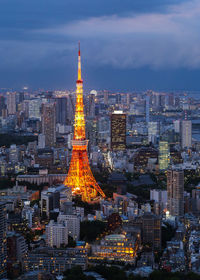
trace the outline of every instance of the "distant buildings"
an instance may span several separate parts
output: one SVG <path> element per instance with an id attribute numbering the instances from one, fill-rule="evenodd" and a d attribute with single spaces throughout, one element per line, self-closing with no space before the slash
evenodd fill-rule
<path id="1" fill-rule="evenodd" d="M 122 114 L 124 113 L 121 111 L 114 111 L 111 116 L 111 149 L 116 151 L 117 150 L 125 150 L 126 146 L 126 114 Z"/>
<path id="2" fill-rule="evenodd" d="M 152 190 L 150 190 L 150 200 L 153 200 L 160 205 L 161 209 L 163 209 L 167 207 L 167 192 L 166 190 L 154 189 Z"/>
<path id="3" fill-rule="evenodd" d="M 17 163 L 18 161 L 19 155 L 19 151 L 17 146 L 15 145 L 17 144 L 14 144 L 10 146 L 9 153 L 9 161 L 12 163 Z"/>
<path id="4" fill-rule="evenodd" d="M 179 120 L 175 120 L 174 123 L 174 130 L 176 133 L 180 133 L 181 125 L 181 121 Z"/>
<path id="5" fill-rule="evenodd" d="M 148 122 L 148 141 L 154 143 L 152 144 L 156 143 L 157 139 L 159 135 L 159 123 L 157 122 Z"/>
<path id="6" fill-rule="evenodd" d="M 65 125 L 67 124 L 67 116 L 68 118 L 67 114 L 68 102 L 68 98 L 66 97 L 58 97 L 60 98 L 55 98 L 56 106 L 56 123 L 62 124 Z"/>
<path id="7" fill-rule="evenodd" d="M 0 202 L 0 279 L 6 278 L 7 274 L 6 272 L 7 266 L 7 249 L 6 232 L 6 204 Z"/>
<path id="8" fill-rule="evenodd" d="M 41 119 L 41 108 L 42 100 L 39 98 L 35 99 L 34 99 L 29 102 L 29 118 L 32 118 Z"/>
<path id="9" fill-rule="evenodd" d="M 167 173 L 167 187 L 168 205 L 168 209 L 171 216 L 183 216 L 184 214 L 184 172 L 181 170 L 175 169 L 173 170 L 168 170 Z"/>
<path id="10" fill-rule="evenodd" d="M 43 104 L 42 109 L 42 132 L 45 136 L 45 146 L 47 147 L 53 147 L 56 141 L 56 115 L 55 104 L 53 103 L 51 104 Z"/>
<path id="11" fill-rule="evenodd" d="M 192 145 L 192 124 L 190 120 L 183 120 L 181 123 L 181 145 L 183 149 L 186 148 L 190 148 Z"/>
<path id="12" fill-rule="evenodd" d="M 159 168 L 160 170 L 164 170 L 168 169 L 170 161 L 170 159 L 169 146 L 167 141 L 160 141 L 159 144 Z"/>
<path id="13" fill-rule="evenodd" d="M 16 112 L 16 93 L 14 92 L 10 92 L 9 94 L 8 92 L 7 99 L 7 105 L 8 115 L 14 115 Z"/>

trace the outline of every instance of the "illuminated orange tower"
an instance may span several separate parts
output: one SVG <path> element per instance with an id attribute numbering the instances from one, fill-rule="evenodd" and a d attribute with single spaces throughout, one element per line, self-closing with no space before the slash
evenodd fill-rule
<path id="1" fill-rule="evenodd" d="M 97 183 L 94 177 L 90 168 L 87 152 L 87 148 L 88 140 L 86 140 L 85 131 L 84 104 L 83 106 L 83 82 L 81 76 L 81 64 L 80 47 L 79 43 L 78 62 L 78 78 L 76 84 L 76 100 L 75 117 L 74 130 L 74 134 L 72 142 L 72 148 L 73 146 L 72 154 L 69 171 L 65 180 L 64 183 L 67 187 L 71 187 L 73 195 L 81 195 L 83 201 L 89 202 L 93 199 L 97 197 L 98 192 L 103 198 L 105 195 Z"/>

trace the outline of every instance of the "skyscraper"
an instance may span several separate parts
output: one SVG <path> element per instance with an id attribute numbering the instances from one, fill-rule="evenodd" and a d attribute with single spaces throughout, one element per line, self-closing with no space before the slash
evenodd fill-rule
<path id="1" fill-rule="evenodd" d="M 180 120 L 175 120 L 174 123 L 174 130 L 176 133 L 180 133 L 180 127 L 181 123 Z"/>
<path id="2" fill-rule="evenodd" d="M 150 243 L 154 249 L 156 249 L 160 250 L 161 248 L 161 221 L 160 217 L 155 215 L 151 213 L 145 213 L 142 217 L 142 240 L 145 245 L 146 242 L 146 244 Z"/>
<path id="3" fill-rule="evenodd" d="M 65 180 L 64 183 L 66 186 L 72 188 L 72 193 L 75 195 L 81 195 L 83 201 L 89 202 L 93 199 L 97 197 L 97 191 L 103 198 L 105 195 L 97 183 L 94 177 L 90 168 L 87 152 L 87 147 L 88 141 L 86 140 L 85 127 L 84 107 L 83 102 L 83 83 L 81 75 L 81 63 L 80 48 L 79 46 L 78 61 L 78 78 L 76 84 L 77 87 L 76 92 L 76 106 L 75 111 L 74 134 L 72 144 L 73 148 L 69 171 Z"/>
<path id="4" fill-rule="evenodd" d="M 46 135 L 45 136 L 45 146 L 47 147 L 53 147 L 56 141 L 56 117 L 55 104 L 53 103 L 49 103 L 51 104 L 43 104 L 42 109 L 42 134 Z"/>
<path id="5" fill-rule="evenodd" d="M 0 202 L 0 279 L 6 278 L 7 273 L 6 272 L 7 251 L 6 234 L 6 206 L 4 203 Z"/>
<path id="6" fill-rule="evenodd" d="M 67 123 L 67 113 L 68 101 L 67 97 L 59 97 L 61 98 L 57 98 L 55 99 L 56 105 L 56 123 L 58 123 L 66 125 Z"/>
<path id="7" fill-rule="evenodd" d="M 159 135 L 159 123 L 157 122 L 148 122 L 148 141 L 154 143 L 156 142 L 157 138 Z"/>
<path id="8" fill-rule="evenodd" d="M 35 118 L 40 119 L 41 115 L 40 109 L 41 111 L 41 106 L 42 100 L 38 98 L 39 99 L 36 99 L 30 100 L 28 110 L 29 108 L 29 118 Z"/>
<path id="9" fill-rule="evenodd" d="M 190 148 L 192 145 L 192 124 L 190 120 L 183 120 L 181 123 L 181 144 L 182 148 Z"/>
<path id="10" fill-rule="evenodd" d="M 14 115 L 16 112 L 16 94 L 13 92 L 9 93 L 8 92 L 7 99 L 7 106 L 8 114 L 10 115 Z"/>
<path id="11" fill-rule="evenodd" d="M 168 202 L 167 202 L 170 215 L 175 216 L 183 216 L 184 212 L 184 174 L 183 170 L 175 169 L 173 170 L 168 170 L 167 175 L 167 198 Z"/>
<path id="12" fill-rule="evenodd" d="M 160 141 L 159 144 L 159 168 L 160 170 L 164 170 L 168 169 L 170 161 L 170 159 L 169 146 L 167 141 Z"/>
<path id="13" fill-rule="evenodd" d="M 150 96 L 148 95 L 146 95 L 145 109 L 146 113 L 146 123 L 148 124 L 150 120 Z"/>
<path id="14" fill-rule="evenodd" d="M 126 146 L 126 114 L 122 114 L 124 113 L 121 111 L 114 111 L 111 115 L 111 149 L 116 151 L 119 150 L 125 150 Z"/>
<path id="15" fill-rule="evenodd" d="M 0 116 L 2 116 L 2 112 L 6 107 L 5 100 L 4 96 L 0 96 Z"/>

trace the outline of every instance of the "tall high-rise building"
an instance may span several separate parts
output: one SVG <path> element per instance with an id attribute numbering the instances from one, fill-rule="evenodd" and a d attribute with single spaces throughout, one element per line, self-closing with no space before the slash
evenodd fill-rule
<path id="1" fill-rule="evenodd" d="M 43 134 L 38 134 L 38 148 L 41 149 L 45 148 L 45 135 Z"/>
<path id="2" fill-rule="evenodd" d="M 72 148 L 73 146 L 72 154 L 69 171 L 65 180 L 64 183 L 66 186 L 71 188 L 74 195 L 82 195 L 82 200 L 88 202 L 97 197 L 97 191 L 103 198 L 105 195 L 99 186 L 94 177 L 90 168 L 87 151 L 87 147 L 88 141 L 86 140 L 85 125 L 84 109 L 83 100 L 83 83 L 81 75 L 81 63 L 80 48 L 79 46 L 78 61 L 78 77 L 76 85 L 77 86 L 76 93 L 75 121 L 74 122 L 74 134 L 72 142 Z"/>
<path id="3" fill-rule="evenodd" d="M 6 272 L 7 260 L 7 248 L 6 231 L 6 204 L 0 202 L 0 279 L 6 278 L 7 274 Z"/>
<path id="4" fill-rule="evenodd" d="M 145 109 L 146 113 L 146 123 L 148 124 L 150 120 L 150 96 L 148 95 L 146 95 Z"/>
<path id="5" fill-rule="evenodd" d="M 30 100 L 28 110 L 29 108 L 29 118 L 35 118 L 40 119 L 41 117 L 41 108 L 42 100 L 38 98 L 39 99 L 36 99 Z"/>
<path id="6" fill-rule="evenodd" d="M 68 102 L 68 98 L 66 97 L 59 97 L 61 98 L 57 98 L 55 99 L 56 105 L 56 123 L 59 123 L 65 125 L 67 124 L 67 114 Z"/>
<path id="7" fill-rule="evenodd" d="M 151 213 L 145 213 L 142 217 L 142 240 L 144 244 L 148 244 L 150 243 L 153 248 L 159 250 L 161 249 L 161 221 L 160 217 L 155 215 Z"/>
<path id="8" fill-rule="evenodd" d="M 5 101 L 5 97 L 4 96 L 0 96 L 0 116 L 2 116 L 2 112 L 6 107 Z"/>
<path id="9" fill-rule="evenodd" d="M 9 161 L 12 163 L 17 163 L 19 158 L 19 150 L 17 146 L 15 145 L 17 144 L 14 144 L 10 146 L 9 151 Z"/>
<path id="10" fill-rule="evenodd" d="M 190 148 L 192 145 L 192 122 L 189 120 L 183 120 L 181 123 L 181 144 L 182 148 Z"/>
<path id="11" fill-rule="evenodd" d="M 59 209 L 60 207 L 60 192 L 57 191 L 56 188 L 49 188 L 48 190 L 44 191 L 42 191 L 41 196 L 41 214 L 44 216 L 49 217 L 50 215 L 50 211 L 54 210 L 55 209 Z"/>
<path id="12" fill-rule="evenodd" d="M 169 145 L 167 141 L 160 141 L 159 144 L 159 168 L 160 170 L 164 170 L 168 169 L 170 161 Z"/>
<path id="13" fill-rule="evenodd" d="M 184 174 L 183 170 L 175 169 L 173 170 L 168 170 L 167 175 L 167 198 L 168 202 L 167 202 L 170 215 L 175 216 L 183 216 L 184 214 Z"/>
<path id="14" fill-rule="evenodd" d="M 42 109 L 42 134 L 46 135 L 45 136 L 45 146 L 47 147 L 53 147 L 56 141 L 56 115 L 55 104 L 53 103 L 49 103 L 51 104 L 43 104 Z"/>
<path id="15" fill-rule="evenodd" d="M 94 117 L 95 115 L 95 98 L 97 94 L 98 93 L 94 90 L 93 89 L 90 93 L 89 98 L 88 110 L 88 114 L 90 117 Z"/>
<path id="16" fill-rule="evenodd" d="M 125 150 L 126 148 L 126 114 L 125 114 L 121 111 L 114 111 L 111 115 L 111 149 L 116 151 L 119 150 Z"/>
<path id="17" fill-rule="evenodd" d="M 155 143 L 159 135 L 159 122 L 148 122 L 148 141 L 154 143 Z"/>
<path id="18" fill-rule="evenodd" d="M 7 98 L 7 106 L 8 114 L 10 115 L 14 115 L 16 112 L 16 93 L 12 92 L 10 93 L 8 93 Z"/>
<path id="19" fill-rule="evenodd" d="M 180 120 L 175 120 L 174 123 L 174 130 L 176 133 L 180 133 L 180 130 L 181 124 Z"/>

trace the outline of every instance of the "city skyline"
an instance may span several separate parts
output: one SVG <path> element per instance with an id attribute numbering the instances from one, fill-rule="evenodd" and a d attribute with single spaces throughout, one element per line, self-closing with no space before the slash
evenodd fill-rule
<path id="1" fill-rule="evenodd" d="M 66 3 L 62 0 L 58 4 L 51 1 L 40 3 L 36 1 L 33 3 L 21 0 L 20 5 L 14 0 L 12 6 L 4 0 L 1 6 L 1 25 L 0 36 L 1 44 L 0 57 L 1 61 L 0 70 L 0 81 L 1 87 L 22 89 L 23 85 L 33 89 L 43 88 L 48 89 L 72 89 L 76 71 L 74 65 L 77 42 L 81 41 L 84 58 L 83 62 L 84 68 L 83 78 L 87 85 L 86 90 L 93 89 L 123 90 L 127 91 L 152 89 L 157 90 L 199 90 L 198 78 L 200 73 L 200 67 L 198 43 L 198 31 L 199 27 L 198 18 L 199 4 L 197 0 L 189 1 L 151 1 L 151 5 L 144 0 L 140 1 L 126 1 L 122 4 L 118 1 L 110 1 L 109 6 L 104 3 L 85 1 L 84 6 L 78 1 Z"/>

